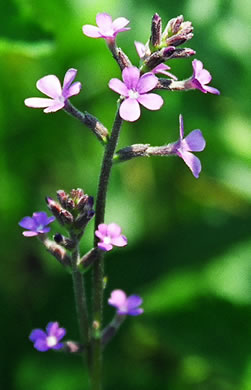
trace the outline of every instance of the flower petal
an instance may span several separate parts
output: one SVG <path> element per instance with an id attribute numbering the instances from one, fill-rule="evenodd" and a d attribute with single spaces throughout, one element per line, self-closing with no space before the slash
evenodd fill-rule
<path id="1" fill-rule="evenodd" d="M 140 108 L 139 104 L 136 99 L 127 98 L 127 99 L 122 102 L 119 112 L 122 119 L 132 122 L 137 120 L 140 116 Z"/>
<path id="2" fill-rule="evenodd" d="M 34 212 L 32 217 L 37 225 L 37 226 L 42 225 L 46 225 L 48 222 L 48 218 L 46 213 L 42 211 L 43 212 Z"/>
<path id="3" fill-rule="evenodd" d="M 115 33 L 116 32 L 120 32 L 120 30 L 124 30 L 124 28 L 129 22 L 129 20 L 124 17 L 118 17 L 120 18 L 116 18 L 112 23 L 112 27 Z M 131 28 L 127 28 L 126 30 L 130 29 Z"/>
<path id="4" fill-rule="evenodd" d="M 29 216 L 25 217 L 18 223 L 22 228 L 29 229 L 35 229 L 36 227 L 36 225 L 32 217 L 27 217 Z"/>
<path id="5" fill-rule="evenodd" d="M 74 83 L 69 87 L 68 88 L 66 91 L 63 91 L 63 95 L 66 99 L 76 95 L 79 94 L 80 90 L 81 90 L 82 86 L 80 82 L 76 82 Z"/>
<path id="6" fill-rule="evenodd" d="M 137 98 L 138 102 L 144 106 L 146 108 L 150 110 L 156 110 L 160 109 L 164 102 L 161 96 L 158 95 L 153 93 L 147 93 L 149 94 L 145 94 L 141 95 Z"/>
<path id="7" fill-rule="evenodd" d="M 118 93 L 123 96 L 128 96 L 128 90 L 125 84 L 120 80 L 116 78 L 114 78 L 110 80 L 108 86 L 114 91 Z"/>
<path id="8" fill-rule="evenodd" d="M 111 28 L 112 22 L 112 18 L 109 14 L 105 13 L 98 13 L 96 17 L 96 22 L 98 27 L 104 31 L 106 30 L 110 30 Z"/>
<path id="9" fill-rule="evenodd" d="M 155 88 L 158 82 L 158 78 L 151 73 L 145 73 L 140 79 L 137 86 L 137 91 L 141 94 L 143 94 L 147 92 L 153 90 L 151 89 Z"/>
<path id="10" fill-rule="evenodd" d="M 124 306 L 127 300 L 127 297 L 124 291 L 122 290 L 117 289 L 117 290 L 112 291 L 111 296 L 108 300 L 108 303 L 113 306 L 118 307 Z"/>
<path id="11" fill-rule="evenodd" d="M 197 77 L 202 84 L 208 84 L 212 79 L 212 77 L 208 70 L 204 69 L 202 69 L 199 73 Z"/>
<path id="12" fill-rule="evenodd" d="M 206 145 L 206 142 L 200 130 L 194 130 L 186 136 L 182 141 L 182 144 L 185 144 L 188 151 L 192 151 L 196 152 L 199 151 L 203 151 Z"/>
<path id="13" fill-rule="evenodd" d="M 46 98 L 37 98 L 33 97 L 35 98 L 26 98 L 24 102 L 27 107 L 36 108 L 43 108 L 48 107 L 52 105 L 54 105 L 54 100 Z"/>
<path id="14" fill-rule="evenodd" d="M 54 75 L 47 75 L 49 76 L 44 76 L 44 77 L 37 81 L 36 85 L 39 91 L 52 98 L 56 99 L 61 96 L 62 92 L 62 90 L 60 82 L 58 78 Z"/>
<path id="15" fill-rule="evenodd" d="M 89 25 L 84 25 L 82 28 L 83 33 L 87 36 L 93 38 L 101 38 L 102 36 L 98 27 L 97 26 Z"/>
<path id="16" fill-rule="evenodd" d="M 195 59 L 192 62 L 193 72 L 194 70 L 195 75 L 196 75 L 203 69 L 203 65 L 202 61 Z"/>
<path id="17" fill-rule="evenodd" d="M 70 68 L 66 73 L 64 78 L 63 85 L 63 89 L 67 89 L 74 80 L 76 76 L 77 72 L 78 71 L 74 68 Z"/>
<path id="18" fill-rule="evenodd" d="M 137 316 L 143 313 L 144 312 L 143 308 L 138 308 L 134 309 L 128 310 L 128 314 L 132 316 Z"/>
<path id="19" fill-rule="evenodd" d="M 63 102 L 56 102 L 55 100 L 55 103 L 49 107 L 48 107 L 43 111 L 46 113 L 55 112 L 61 109 L 65 106 L 65 103 Z"/>
<path id="20" fill-rule="evenodd" d="M 140 72 L 138 68 L 134 66 L 130 67 L 126 67 L 122 72 L 122 77 L 125 84 L 128 89 L 136 89 L 140 76 Z"/>
<path id="21" fill-rule="evenodd" d="M 201 171 L 201 163 L 198 157 L 187 151 L 181 151 L 183 152 L 178 151 L 177 154 L 181 157 L 192 172 L 192 174 L 196 177 L 194 178 L 198 178 Z"/>
<path id="22" fill-rule="evenodd" d="M 111 237 L 112 238 L 118 237 L 121 233 L 121 227 L 115 223 L 111 223 L 107 225 L 107 235 Z"/>
<path id="23" fill-rule="evenodd" d="M 107 225 L 103 223 L 98 225 L 98 230 L 103 236 L 107 236 Z"/>
<path id="24" fill-rule="evenodd" d="M 163 74 L 173 79 L 174 80 L 178 80 L 176 76 L 169 72 L 166 71 L 172 69 L 168 66 L 164 64 L 160 64 L 158 65 L 154 68 L 153 68 L 151 72 L 154 74 Z"/>
<path id="25" fill-rule="evenodd" d="M 34 343 L 34 348 L 41 352 L 44 352 L 50 349 L 47 344 L 46 338 L 45 340 L 39 339 Z"/>
<path id="26" fill-rule="evenodd" d="M 106 244 L 103 242 L 99 242 L 97 246 L 98 246 L 98 248 L 104 251 L 109 251 L 114 247 L 110 244 Z"/>
<path id="27" fill-rule="evenodd" d="M 22 232 L 23 235 L 27 237 L 31 237 L 36 236 L 40 233 L 33 231 L 26 231 Z"/>
<path id="28" fill-rule="evenodd" d="M 127 298 L 127 302 L 128 310 L 135 308 L 141 305 L 143 301 L 141 297 L 137 295 L 131 295 Z"/>
<path id="29" fill-rule="evenodd" d="M 111 244 L 115 246 L 122 247 L 127 245 L 127 238 L 123 235 L 118 236 L 120 237 L 115 237 L 111 239 Z"/>
<path id="30" fill-rule="evenodd" d="M 39 329 L 34 329 L 31 333 L 29 337 L 29 339 L 33 342 L 34 342 L 38 339 L 42 339 L 46 340 L 47 335 L 46 334 L 43 330 Z"/>
<path id="31" fill-rule="evenodd" d="M 207 92 L 218 95 L 220 95 L 220 91 L 217 89 L 213 87 L 208 86 L 204 86 L 204 88 L 206 91 Z"/>
<path id="32" fill-rule="evenodd" d="M 145 45 L 143 43 L 136 41 L 134 43 L 139 57 L 142 58 L 143 58 L 146 52 Z"/>

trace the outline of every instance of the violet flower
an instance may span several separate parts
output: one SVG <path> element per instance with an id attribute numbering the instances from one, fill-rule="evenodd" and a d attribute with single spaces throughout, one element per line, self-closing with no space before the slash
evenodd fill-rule
<path id="1" fill-rule="evenodd" d="M 121 230 L 120 226 L 115 223 L 107 224 L 102 223 L 98 225 L 98 230 L 95 231 L 95 234 L 100 240 L 97 247 L 104 251 L 110 251 L 113 247 L 114 246 L 122 247 L 127 245 L 127 238 L 123 235 L 121 235 Z"/>
<path id="2" fill-rule="evenodd" d="M 105 13 L 98 13 L 96 17 L 96 20 L 97 26 L 89 25 L 84 25 L 82 28 L 84 34 L 89 37 L 94 38 L 103 38 L 109 41 L 114 41 L 116 37 L 116 35 L 120 32 L 126 31 L 131 29 L 129 27 L 125 27 L 129 22 L 129 20 L 123 17 L 116 18 L 113 22 L 112 18 L 109 14 Z"/>
<path id="3" fill-rule="evenodd" d="M 27 237 L 37 236 L 37 235 L 46 233 L 50 231 L 50 227 L 46 226 L 51 223 L 55 220 L 55 216 L 49 217 L 46 216 L 48 215 L 44 212 L 34 212 L 32 216 L 32 217 L 27 216 L 22 219 L 19 223 L 20 226 L 29 230 L 23 232 L 23 235 Z"/>
<path id="4" fill-rule="evenodd" d="M 197 157 L 190 152 L 196 152 L 203 151 L 206 145 L 205 140 L 200 130 L 194 130 L 191 132 L 184 138 L 184 130 L 183 119 L 182 115 L 179 116 L 180 128 L 180 139 L 176 142 L 171 145 L 171 154 L 175 154 L 182 158 L 186 164 L 192 172 L 195 177 L 198 178 L 201 171 L 201 163 L 198 157 Z"/>
<path id="5" fill-rule="evenodd" d="M 122 77 L 124 82 L 116 78 L 111 79 L 109 83 L 110 88 L 124 97 L 125 99 L 121 104 L 119 112 L 122 119 L 132 122 L 137 120 L 140 116 L 140 103 L 146 108 L 150 110 L 156 110 L 160 109 L 163 104 L 163 99 L 159 95 L 152 93 L 146 93 L 155 88 L 158 82 L 158 78 L 151 73 L 146 73 L 140 77 L 140 72 L 138 68 L 133 66 L 131 67 L 126 67 L 122 72 Z"/>
<path id="6" fill-rule="evenodd" d="M 163 63 L 161 63 L 152 69 L 150 72 L 154 74 L 163 74 L 173 79 L 173 80 L 177 80 L 177 78 L 178 77 L 167 71 L 171 69 L 169 66 Z M 134 42 L 136 49 L 136 50 L 141 60 L 142 59 L 143 60 L 151 55 L 151 53 L 149 49 L 142 43 L 137 41 Z"/>
<path id="7" fill-rule="evenodd" d="M 58 350 L 62 348 L 64 344 L 59 341 L 65 336 L 66 332 L 65 328 L 60 328 L 58 322 L 49 322 L 46 328 L 46 332 L 40 329 L 34 329 L 31 333 L 29 337 L 30 341 L 34 342 L 34 348 L 38 350 L 39 351 L 44 352 L 50 349 Z"/>
<path id="8" fill-rule="evenodd" d="M 114 306 L 117 310 L 117 314 L 120 315 L 129 315 L 136 316 L 142 314 L 144 310 L 138 307 L 142 304 L 142 299 L 140 296 L 136 295 L 130 295 L 128 298 L 123 290 L 116 289 L 118 290 L 116 290 L 112 291 L 111 296 L 108 300 L 108 303 L 112 306 Z"/>
<path id="9" fill-rule="evenodd" d="M 71 68 L 66 72 L 63 83 L 63 87 L 62 88 L 58 78 L 54 75 L 49 75 L 45 76 L 37 81 L 36 85 L 37 89 L 46 95 L 50 97 L 50 99 L 46 98 L 27 98 L 24 102 L 26 106 L 33 108 L 45 108 L 44 111 L 46 113 L 55 112 L 65 107 L 67 100 L 72 96 L 79 94 L 81 87 L 81 82 L 73 82 L 77 73 L 77 69 Z"/>
<path id="10" fill-rule="evenodd" d="M 192 77 L 185 82 L 185 88 L 188 89 L 198 89 L 204 93 L 210 93 L 219 95 L 221 93 L 218 89 L 211 87 L 207 85 L 212 79 L 212 77 L 210 73 L 205 69 L 203 69 L 203 64 L 200 60 L 195 59 L 192 61 L 193 73 Z"/>

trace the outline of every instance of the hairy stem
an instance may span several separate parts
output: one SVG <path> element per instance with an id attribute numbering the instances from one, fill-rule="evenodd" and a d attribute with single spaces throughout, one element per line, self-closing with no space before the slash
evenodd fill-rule
<path id="1" fill-rule="evenodd" d="M 88 366 L 90 367 L 90 331 L 88 317 L 88 310 L 87 306 L 85 290 L 83 277 L 77 266 L 80 257 L 78 244 L 72 254 L 72 276 L 74 292 L 76 308 L 77 315 L 78 319 L 80 338 L 82 344 L 87 347 L 83 350 L 84 365 L 87 359 Z"/>
<path id="2" fill-rule="evenodd" d="M 104 273 L 103 252 L 99 251 L 93 267 L 93 328 L 92 351 L 92 390 L 102 390 L 102 341 L 101 336 L 103 305 L 103 281 Z M 95 227 L 94 232 L 98 227 L 99 224 L 104 222 L 107 189 L 111 171 L 113 158 L 118 140 L 122 122 L 118 108 L 115 118 L 110 138 L 105 150 L 99 180 L 96 205 Z M 94 248 L 95 246 L 96 248 L 98 240 L 94 233 Z"/>

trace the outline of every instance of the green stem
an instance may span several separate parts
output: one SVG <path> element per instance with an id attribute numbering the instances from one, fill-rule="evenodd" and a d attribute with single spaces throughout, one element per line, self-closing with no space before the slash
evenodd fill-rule
<path id="1" fill-rule="evenodd" d="M 91 375 L 92 383 L 92 390 L 102 390 L 102 344 L 101 333 L 103 309 L 103 288 L 104 266 L 103 258 L 104 252 L 98 251 L 96 260 L 93 266 L 93 328 L 92 351 L 92 371 Z M 107 190 L 112 166 L 113 158 L 117 144 L 122 123 L 122 120 L 119 114 L 119 107 L 118 109 L 115 118 L 110 138 L 105 150 L 99 180 L 96 204 L 95 227 L 94 232 L 98 227 L 99 224 L 104 222 L 105 211 Z M 98 240 L 94 233 L 94 248 L 97 246 Z"/>
<path id="2" fill-rule="evenodd" d="M 77 266 L 80 257 L 79 248 L 78 244 L 76 248 L 72 253 L 72 276 L 74 292 L 75 299 L 76 309 L 78 320 L 79 328 L 81 343 L 87 347 L 84 348 L 83 355 L 84 365 L 87 359 L 88 366 L 90 367 L 90 331 L 88 317 L 88 311 L 83 277 Z"/>

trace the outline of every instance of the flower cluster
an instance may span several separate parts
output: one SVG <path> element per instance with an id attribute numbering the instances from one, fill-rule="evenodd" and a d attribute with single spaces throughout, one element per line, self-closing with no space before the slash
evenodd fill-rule
<path id="1" fill-rule="evenodd" d="M 74 81 L 78 71 L 73 68 L 68 69 L 61 84 L 57 76 L 51 74 L 43 77 L 36 82 L 37 89 L 49 98 L 35 97 L 25 99 L 25 105 L 34 108 L 43 108 L 45 113 L 55 112 L 63 109 L 91 129 L 105 148 L 104 156 L 98 189 L 96 205 L 94 210 L 94 198 L 84 193 L 83 189 L 77 188 L 68 193 L 63 190 L 57 191 L 57 202 L 50 197 L 46 198 L 47 205 L 53 216 L 49 217 L 43 211 L 33 213 L 32 217 L 25 216 L 18 224 L 25 229 L 23 235 L 27 237 L 38 236 L 45 247 L 63 265 L 71 268 L 77 309 L 80 318 L 82 337 L 88 344 L 91 332 L 97 332 L 90 342 L 97 341 L 104 346 L 127 316 L 137 316 L 143 313 L 142 298 L 137 295 L 128 295 L 121 289 L 112 290 L 108 303 L 116 309 L 114 319 L 104 330 L 100 321 L 102 317 L 102 295 L 104 280 L 102 261 L 104 252 L 109 252 L 115 247 L 123 247 L 127 245 L 127 239 L 119 225 L 115 223 L 104 224 L 107 186 L 114 160 L 125 161 L 134 157 L 175 155 L 181 158 L 190 169 L 195 178 L 199 177 L 201 170 L 201 161 L 192 153 L 204 151 L 206 143 L 201 131 L 197 129 L 184 136 L 183 116 L 179 115 L 179 139 L 175 142 L 159 146 L 152 146 L 148 144 L 134 144 L 115 152 L 123 120 L 130 122 L 136 122 L 141 117 L 141 106 L 152 111 L 160 110 L 164 102 L 163 98 L 153 91 L 163 90 L 172 91 L 180 90 L 185 91 L 197 89 L 203 93 L 220 94 L 219 90 L 208 85 L 213 77 L 204 67 L 202 62 L 196 59 L 192 61 L 193 75 L 185 80 L 178 80 L 176 76 L 169 72 L 171 68 L 166 62 L 174 58 L 189 58 L 195 54 L 194 49 L 177 47 L 193 38 L 193 27 L 191 21 L 185 21 L 182 15 L 170 20 L 162 32 L 162 21 L 159 15 L 155 14 L 152 19 L 151 34 L 146 44 L 135 41 L 135 45 L 139 58 L 139 67 L 134 66 L 123 50 L 117 47 L 116 39 L 118 34 L 130 30 L 129 21 L 124 17 L 113 19 L 108 13 L 99 13 L 96 17 L 97 26 L 87 24 L 82 27 L 83 34 L 91 38 L 103 38 L 120 68 L 122 80 L 118 78 L 111 78 L 108 85 L 111 90 L 119 94 L 119 107 L 110 136 L 107 129 L 97 118 L 85 111 L 80 113 L 68 100 L 81 92 L 81 83 Z M 67 349 L 71 344 L 71 351 L 86 350 L 87 356 L 92 350 L 93 345 L 78 345 L 73 342 L 61 342 L 66 333 L 65 328 L 60 328 L 58 322 L 49 322 L 45 331 L 34 328 L 29 337 L 38 351 Z M 89 325 L 89 305 L 86 299 L 81 276 L 93 266 L 94 270 L 93 286 L 94 296 L 94 305 L 92 329 Z M 94 245 L 85 255 L 81 256 L 80 241 L 87 226 L 95 214 Z M 56 219 L 63 227 L 68 234 L 56 233 L 51 241 L 48 237 L 49 226 Z M 88 356 L 88 362 L 93 357 Z"/>

